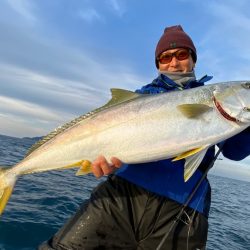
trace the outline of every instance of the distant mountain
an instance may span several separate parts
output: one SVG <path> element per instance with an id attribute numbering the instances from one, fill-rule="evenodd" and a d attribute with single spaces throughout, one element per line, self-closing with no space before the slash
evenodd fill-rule
<path id="1" fill-rule="evenodd" d="M 11 140 L 15 139 L 16 140 L 26 141 L 30 141 L 30 140 L 35 142 L 36 141 L 40 140 L 42 137 L 22 137 L 22 138 L 10 136 L 0 134 L 0 141 L 1 139 L 5 140 L 9 140 L 7 139 Z"/>

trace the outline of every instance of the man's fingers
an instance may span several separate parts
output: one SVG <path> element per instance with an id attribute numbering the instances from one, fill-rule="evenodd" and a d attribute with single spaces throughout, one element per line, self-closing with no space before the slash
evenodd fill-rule
<path id="1" fill-rule="evenodd" d="M 92 171 L 95 177 L 98 178 L 102 177 L 104 174 L 100 166 L 96 164 L 92 163 Z"/>
<path id="2" fill-rule="evenodd" d="M 104 175 L 108 175 L 112 173 L 115 169 L 120 167 L 122 164 L 120 160 L 118 158 L 114 157 L 111 158 L 111 163 L 108 163 L 108 162 L 104 156 L 100 155 L 92 164 L 92 170 L 94 175 L 98 178 L 102 177 Z"/>
<path id="3" fill-rule="evenodd" d="M 116 157 L 112 157 L 111 160 L 112 163 L 115 168 L 120 168 L 122 166 L 122 162 L 117 158 Z"/>
<path id="4" fill-rule="evenodd" d="M 103 162 L 105 162 L 105 160 L 104 156 L 100 155 L 96 160 L 92 162 L 92 169 L 93 173 L 97 179 L 98 178 L 99 178 L 103 176 L 104 175 L 101 165 L 102 167 Z"/>
<path id="5" fill-rule="evenodd" d="M 110 174 L 114 171 L 115 167 L 111 164 L 110 165 L 107 161 L 101 165 L 102 170 L 105 176 L 106 175 Z"/>

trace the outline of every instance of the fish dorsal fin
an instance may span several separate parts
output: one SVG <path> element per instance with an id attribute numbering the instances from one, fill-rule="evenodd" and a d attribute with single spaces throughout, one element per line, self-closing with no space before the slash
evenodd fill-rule
<path id="1" fill-rule="evenodd" d="M 53 131 L 51 132 L 36 143 L 28 150 L 25 157 L 29 155 L 38 148 L 59 134 L 69 128 L 75 125 L 85 119 L 91 117 L 91 116 L 96 114 L 101 111 L 111 107 L 125 102 L 136 98 L 143 95 L 144 94 L 140 94 L 127 90 L 115 88 L 112 88 L 111 91 L 112 96 L 111 100 L 106 103 L 105 105 L 87 113 L 78 117 L 67 123 L 62 126 L 60 126 Z"/>
<path id="2" fill-rule="evenodd" d="M 185 117 L 190 118 L 196 118 L 203 114 L 204 113 L 212 109 L 213 108 L 205 104 L 181 104 L 183 105 L 178 105 L 177 107 Z"/>
<path id="3" fill-rule="evenodd" d="M 139 94 L 128 90 L 115 88 L 113 88 L 111 89 L 112 99 L 109 101 L 104 106 L 102 106 L 107 108 L 115 105 L 123 103 L 127 101 L 132 100 L 138 97 L 143 95 L 144 94 Z"/>

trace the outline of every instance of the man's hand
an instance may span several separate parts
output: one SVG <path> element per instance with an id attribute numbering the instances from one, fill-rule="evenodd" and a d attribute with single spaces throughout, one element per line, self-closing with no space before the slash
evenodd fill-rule
<path id="1" fill-rule="evenodd" d="M 113 157 L 110 159 L 111 163 L 109 163 L 105 157 L 101 155 L 99 156 L 98 156 L 96 160 L 92 162 L 92 169 L 93 173 L 97 179 L 103 176 L 104 175 L 108 175 L 115 171 L 116 169 L 121 167 L 122 166 L 122 162 L 118 159 L 119 158 Z"/>

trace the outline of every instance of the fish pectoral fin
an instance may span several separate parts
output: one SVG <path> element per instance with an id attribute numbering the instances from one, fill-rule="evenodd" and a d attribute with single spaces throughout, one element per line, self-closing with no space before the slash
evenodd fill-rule
<path id="1" fill-rule="evenodd" d="M 205 146 L 204 146 L 192 149 L 182 153 L 173 159 L 171 160 L 174 161 L 175 161 L 183 159 L 196 154 L 208 147 L 207 145 Z"/>
<path id="2" fill-rule="evenodd" d="M 183 105 L 178 105 L 177 108 L 185 117 L 192 119 L 196 118 L 208 111 L 212 109 L 214 109 L 213 108 L 205 104 L 181 104 Z"/>
<path id="3" fill-rule="evenodd" d="M 81 160 L 81 164 L 79 169 L 76 173 L 76 176 L 85 175 L 92 172 L 92 164 L 91 162 L 87 160 L 83 160 L 82 162 Z"/>
<path id="4" fill-rule="evenodd" d="M 199 166 L 203 159 L 207 151 L 208 147 L 207 147 L 198 153 L 190 156 L 185 159 L 184 172 L 184 181 L 187 182 L 191 177 Z"/>

